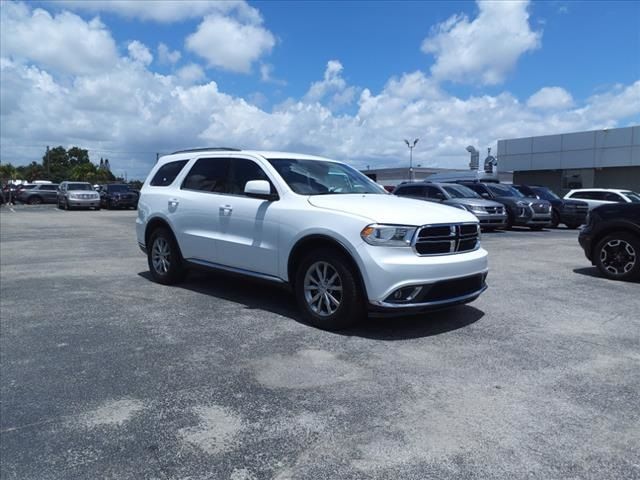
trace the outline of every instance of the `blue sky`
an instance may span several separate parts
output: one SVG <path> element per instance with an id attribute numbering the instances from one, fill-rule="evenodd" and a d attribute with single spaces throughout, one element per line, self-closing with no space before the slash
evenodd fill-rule
<path id="1" fill-rule="evenodd" d="M 22 163 L 35 159 L 42 145 L 78 144 L 92 150 L 92 158 L 109 155 L 113 163 L 133 176 L 144 177 L 156 156 L 151 153 L 204 144 L 238 145 L 245 148 L 298 150 L 344 159 L 356 165 L 397 166 L 407 160 L 403 137 L 421 137 L 415 156 L 425 165 L 462 167 L 467 161 L 464 146 L 471 143 L 482 149 L 494 145 L 497 139 L 640 123 L 640 2 L 174 2 L 61 2 L 2 2 L 2 121 L 0 161 Z"/>

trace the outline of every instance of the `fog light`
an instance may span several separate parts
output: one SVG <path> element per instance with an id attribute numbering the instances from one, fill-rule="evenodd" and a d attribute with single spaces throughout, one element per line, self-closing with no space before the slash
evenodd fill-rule
<path id="1" fill-rule="evenodd" d="M 422 290 L 422 286 L 412 286 L 410 287 L 404 287 L 397 290 L 392 294 L 392 298 L 394 302 L 400 303 L 405 302 L 409 302 L 415 299 L 419 294 Z"/>

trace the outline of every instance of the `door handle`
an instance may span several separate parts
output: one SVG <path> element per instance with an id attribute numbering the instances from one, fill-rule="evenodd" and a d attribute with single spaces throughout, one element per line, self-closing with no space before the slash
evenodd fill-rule
<path id="1" fill-rule="evenodd" d="M 220 214 L 223 216 L 227 216 L 231 215 L 233 209 L 231 205 L 221 205 L 219 208 Z"/>

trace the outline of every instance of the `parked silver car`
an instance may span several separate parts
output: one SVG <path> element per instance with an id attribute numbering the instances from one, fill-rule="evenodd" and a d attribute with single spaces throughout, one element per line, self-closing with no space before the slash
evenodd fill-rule
<path id="1" fill-rule="evenodd" d="M 504 206 L 500 203 L 482 198 L 481 196 L 469 188 L 462 185 L 456 184 L 424 182 L 417 183 L 408 183 L 399 185 L 394 191 L 395 195 L 411 197 L 428 201 L 437 202 L 467 210 L 475 215 L 478 219 L 482 228 L 487 229 L 500 228 L 505 226 L 507 221 L 507 214 Z"/>
<path id="2" fill-rule="evenodd" d="M 58 191 L 57 198 L 58 208 L 64 209 L 79 208 L 89 208 L 100 209 L 100 195 L 94 189 L 90 183 L 84 182 L 77 182 L 65 181 L 60 184 Z"/>

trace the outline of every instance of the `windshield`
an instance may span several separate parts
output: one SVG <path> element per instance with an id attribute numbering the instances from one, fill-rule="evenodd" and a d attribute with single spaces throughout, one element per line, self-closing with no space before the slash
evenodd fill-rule
<path id="1" fill-rule="evenodd" d="M 533 190 L 541 199 L 548 200 L 556 200 L 560 199 L 560 197 L 552 191 L 547 188 L 536 187 L 538 188 L 533 188 Z"/>
<path id="2" fill-rule="evenodd" d="M 625 195 L 632 203 L 640 203 L 640 193 L 635 192 L 631 191 L 622 191 L 624 192 L 620 192 Z"/>
<path id="3" fill-rule="evenodd" d="M 377 194 L 388 194 L 385 190 L 363 174 L 345 164 L 318 160 L 274 159 L 268 159 L 271 164 L 294 192 L 303 195 L 342 194 L 364 193 Z"/>
<path id="4" fill-rule="evenodd" d="M 93 190 L 92 186 L 90 184 L 86 183 L 69 183 L 66 189 L 70 191 L 75 190 Z"/>
<path id="5" fill-rule="evenodd" d="M 108 185 L 106 189 L 110 192 L 129 192 L 129 187 L 126 185 Z"/>
<path id="6" fill-rule="evenodd" d="M 441 187 L 453 198 L 483 198 L 479 194 L 467 187 L 462 185 L 455 185 L 457 186 L 450 185 Z"/>
<path id="7" fill-rule="evenodd" d="M 487 188 L 496 196 L 509 197 L 524 197 L 521 193 L 514 188 L 510 186 L 501 184 L 486 184 Z"/>

